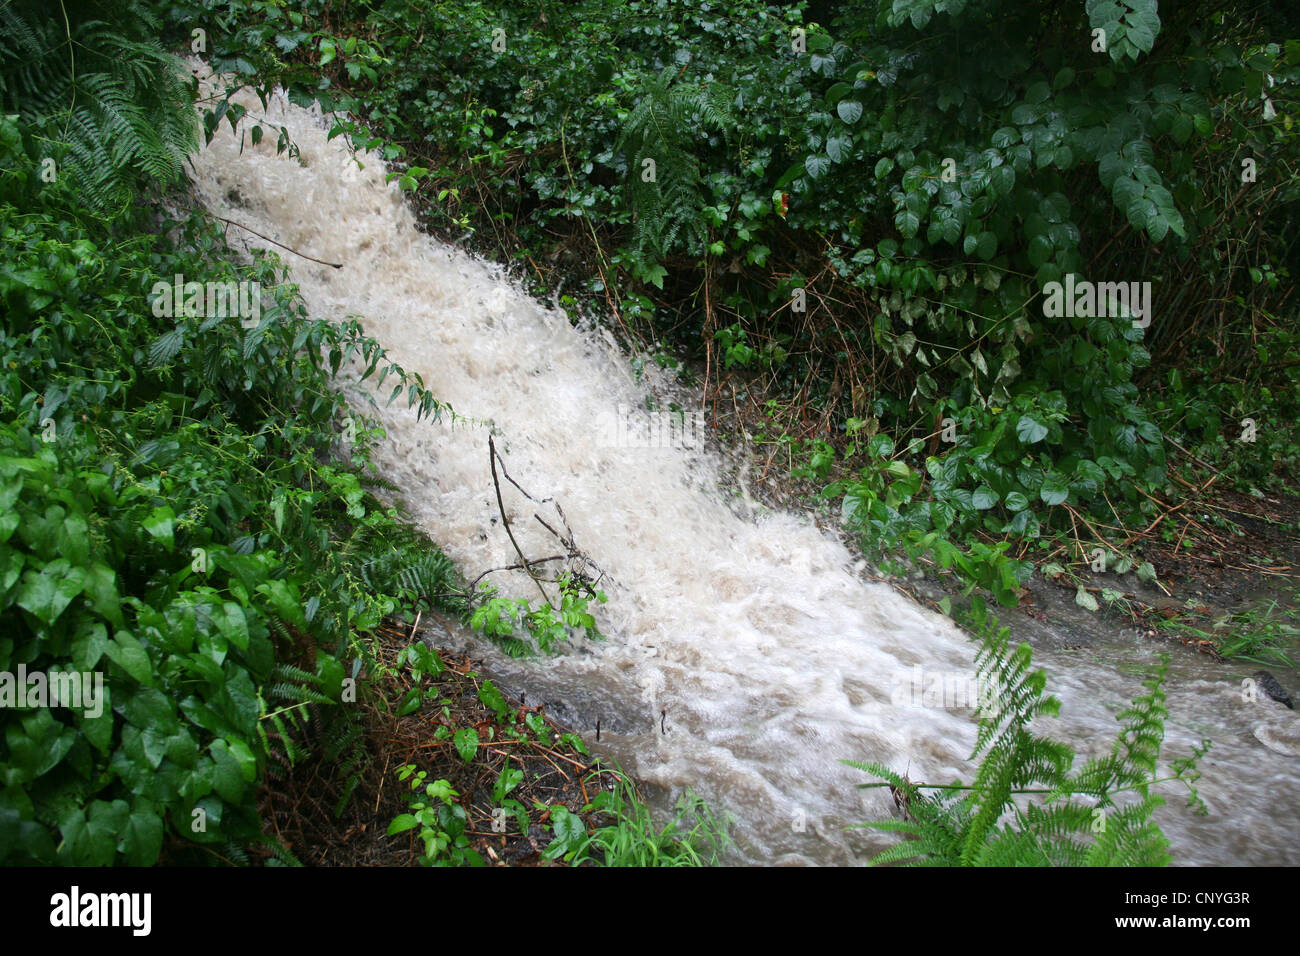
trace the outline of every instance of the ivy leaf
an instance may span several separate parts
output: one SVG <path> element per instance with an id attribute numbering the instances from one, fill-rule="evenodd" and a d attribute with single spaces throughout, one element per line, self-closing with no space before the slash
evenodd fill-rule
<path id="1" fill-rule="evenodd" d="M 551 823 L 554 834 L 554 839 L 543 854 L 548 859 L 555 859 L 578 852 L 585 834 L 585 826 L 582 819 L 562 805 L 551 806 Z"/>
<path id="2" fill-rule="evenodd" d="M 104 651 L 107 656 L 125 670 L 130 676 L 143 685 L 153 686 L 153 666 L 148 654 L 138 640 L 129 631 L 119 630 L 112 641 L 107 644 Z"/>
<path id="3" fill-rule="evenodd" d="M 1050 506 L 1060 505 L 1068 499 L 1069 493 L 1068 487 L 1058 475 L 1052 474 L 1046 477 L 1039 491 L 1040 497 L 1043 502 Z"/>
<path id="4" fill-rule="evenodd" d="M 53 624 L 75 597 L 82 592 L 84 585 L 84 572 L 80 567 L 73 567 L 64 559 L 60 558 L 47 564 L 39 573 L 29 569 L 24 575 L 23 583 L 17 598 L 17 604 L 34 615 L 47 625 Z"/>
<path id="5" fill-rule="evenodd" d="M 490 680 L 485 680 L 478 692 L 478 697 L 482 703 L 497 714 L 498 718 L 503 718 L 508 709 L 505 699 L 500 692 Z"/>
<path id="6" fill-rule="evenodd" d="M 1075 602 L 1078 605 L 1092 611 L 1097 611 L 1099 606 L 1093 595 L 1082 586 L 1079 586 L 1076 591 Z"/>
<path id="7" fill-rule="evenodd" d="M 1028 415 L 1022 415 L 1017 425 L 1017 437 L 1026 444 L 1032 444 L 1042 440 L 1048 435 L 1049 429 L 1035 419 Z"/>
<path id="8" fill-rule="evenodd" d="M 241 771 L 240 762 L 230 750 L 226 740 L 218 737 L 211 745 L 210 752 L 213 763 L 212 783 L 216 793 L 224 800 L 230 803 L 238 803 L 242 798 L 245 786 L 245 779 Z"/>
<path id="9" fill-rule="evenodd" d="M 396 716 L 400 717 L 408 715 L 415 712 L 420 708 L 422 701 L 422 690 L 418 687 L 413 687 L 403 697 L 396 709 Z"/>
<path id="10" fill-rule="evenodd" d="M 1014 491 L 1007 494 L 1004 499 L 1004 503 L 1008 509 L 1014 512 L 1021 512 L 1028 507 L 1028 498 L 1022 492 Z"/>
<path id="11" fill-rule="evenodd" d="M 155 863 L 161 850 L 163 839 L 163 826 L 161 817 L 148 805 L 147 801 L 137 801 L 136 808 L 130 815 L 125 833 L 122 838 L 122 846 L 125 857 L 125 861 L 128 866 L 148 866 Z"/>
<path id="12" fill-rule="evenodd" d="M 472 762 L 476 756 L 479 744 L 478 731 L 474 728 L 466 728 L 456 732 L 453 739 L 454 746 L 461 757 L 466 763 Z"/>

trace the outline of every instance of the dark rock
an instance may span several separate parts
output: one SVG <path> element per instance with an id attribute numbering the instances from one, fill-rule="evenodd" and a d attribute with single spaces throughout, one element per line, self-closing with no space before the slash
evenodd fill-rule
<path id="1" fill-rule="evenodd" d="M 1261 691 L 1273 700 L 1283 704 L 1290 709 L 1294 709 L 1292 699 L 1272 674 L 1264 670 L 1256 672 L 1252 677 Z"/>

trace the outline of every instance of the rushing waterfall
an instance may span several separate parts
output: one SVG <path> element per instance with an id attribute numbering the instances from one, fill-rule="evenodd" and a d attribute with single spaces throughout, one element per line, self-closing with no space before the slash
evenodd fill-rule
<path id="1" fill-rule="evenodd" d="M 401 400 L 377 411 L 387 433 L 377 459 L 416 519 L 469 576 L 516 560 L 498 517 L 487 451 L 491 431 L 513 478 L 532 494 L 560 502 L 579 545 L 605 572 L 609 603 L 594 612 L 607 641 L 568 646 L 559 657 L 511 661 L 475 645 L 508 689 L 545 701 L 590 739 L 601 720 L 601 749 L 669 798 L 689 787 L 735 817 L 736 859 L 770 863 L 843 863 L 863 860 L 895 837 L 845 826 L 890 814 L 888 791 L 854 789 L 870 778 L 840 760 L 877 760 L 927 783 L 970 779 L 975 728 L 970 708 L 913 694 L 916 675 L 970 675 L 975 647 L 947 619 L 862 576 L 850 551 L 802 515 L 733 507 L 718 490 L 721 460 L 684 431 L 666 441 L 634 442 L 609 424 L 642 408 L 655 383 L 638 380 L 611 338 L 529 298 L 496 268 L 423 235 L 377 156 L 354 158 L 321 115 L 275 97 L 265 118 L 287 128 L 301 156 L 276 155 L 272 136 L 255 146 L 225 128 L 193 159 L 197 195 L 208 208 L 306 254 L 344 265 L 338 270 L 281 252 L 312 313 L 336 320 L 356 314 L 390 354 L 468 421 L 418 422 Z M 1214 740 L 1199 787 L 1212 813 L 1199 818 L 1184 809 L 1181 788 L 1162 785 L 1169 804 L 1157 813 L 1179 864 L 1294 864 L 1300 825 L 1300 723 L 1281 705 L 1243 703 L 1238 672 L 1177 652 L 1168 685 L 1170 717 L 1162 763 L 1187 754 L 1203 736 Z M 1117 728 L 1114 716 L 1140 689 L 1140 667 L 1153 653 L 1137 636 L 1117 633 L 1085 654 L 1036 647 L 1035 657 L 1062 703 L 1061 717 L 1042 724 L 1087 757 L 1110 748 Z M 523 550 L 533 557 L 554 553 L 554 540 L 532 516 L 536 505 L 503 483 L 507 509 Z M 528 578 L 493 575 L 507 597 L 538 597 Z M 232 229 L 232 240 L 274 249 L 251 234 Z M 252 95 L 242 101 L 254 118 L 263 112 Z M 448 629 L 438 640 L 469 640 Z"/>

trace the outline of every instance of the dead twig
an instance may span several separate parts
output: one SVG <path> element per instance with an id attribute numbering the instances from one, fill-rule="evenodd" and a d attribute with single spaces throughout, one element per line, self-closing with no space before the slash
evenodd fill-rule
<path id="1" fill-rule="evenodd" d="M 498 506 L 506 532 L 519 557 L 525 571 L 534 582 L 548 607 L 554 608 L 541 583 L 533 572 L 526 557 L 523 553 L 515 538 L 504 508 L 496 466 L 498 455 L 495 448 L 493 436 L 489 435 L 490 464 Z M 507 479 L 514 483 L 507 474 Z"/>
<path id="2" fill-rule="evenodd" d="M 342 268 L 343 263 L 333 263 L 304 254 L 253 229 L 235 221 L 219 216 L 213 216 L 218 220 L 245 230 L 257 236 L 262 239 L 288 251 L 302 258 L 338 269 Z"/>

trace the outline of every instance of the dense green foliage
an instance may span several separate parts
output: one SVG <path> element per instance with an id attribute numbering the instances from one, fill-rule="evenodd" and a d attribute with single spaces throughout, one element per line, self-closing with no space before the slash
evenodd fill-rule
<path id="1" fill-rule="evenodd" d="M 202 844 L 257 835 L 251 799 L 266 749 L 267 720 L 289 689 L 290 703 L 340 703 L 350 642 L 413 596 L 394 575 L 379 576 L 365 562 L 395 549 L 417 564 L 419 541 L 364 491 L 366 446 L 355 444 L 349 465 L 332 454 L 348 407 L 328 387 L 331 364 L 350 353 L 380 354 L 356 329 L 306 319 L 291 287 L 274 285 L 270 262 L 234 274 L 262 277 L 273 299 L 257 328 L 187 316 L 177 322 L 152 320 L 146 294 L 157 277 L 225 278 L 232 273 L 218 232 L 195 219 L 180 225 L 181 244 L 76 220 L 61 196 L 47 194 L 39 210 L 0 206 L 0 222 L 11 257 L 0 275 L 6 317 L 0 351 L 6 371 L 0 381 L 0 467 L 4 489 L 1 669 L 105 671 L 108 703 L 96 718 L 63 720 L 47 709 L 5 710 L 3 848 L 12 860 L 153 863 L 166 827 Z M 421 592 L 448 590 L 451 573 L 446 563 Z"/>
<path id="2" fill-rule="evenodd" d="M 159 42 L 160 20 L 147 5 L 131 2 L 113 7 L 94 2 L 64 3 L 64 17 L 52 17 L 49 5 L 38 0 L 6 0 L 0 8 L 0 99 L 6 112 L 20 113 L 25 118 L 25 134 L 38 144 L 43 181 L 58 177 L 71 181 L 83 203 L 102 213 L 123 208 L 134 196 L 133 179 L 142 174 L 163 183 L 177 181 L 185 157 L 198 142 L 183 65 Z M 130 33 L 117 29 L 112 20 L 134 24 Z"/>
<path id="3" fill-rule="evenodd" d="M 1164 731 L 1164 682 L 1166 659 L 1144 685 L 1148 690 L 1117 716 L 1122 725 L 1112 751 L 1073 773 L 1074 753 L 1068 746 L 1036 734 L 1027 726 L 1035 716 L 1059 713 L 1060 701 L 1045 694 L 1046 675 L 1032 670 L 1029 645 L 1010 648 L 1007 628 L 999 629 L 977 596 L 971 603 L 971 625 L 980 645 L 976 660 L 981 689 L 978 738 L 972 757 L 981 761 L 972 785 L 921 786 L 877 763 L 848 763 L 887 780 L 905 819 L 870 822 L 862 826 L 903 833 L 910 837 L 877 855 L 875 863 L 907 861 L 923 865 L 958 866 L 1150 866 L 1170 863 L 1167 841 L 1150 815 L 1164 800 L 1152 792 Z M 1198 805 L 1196 761 L 1209 749 L 1208 739 L 1192 756 L 1173 761 L 1174 778 L 1189 787 L 1191 805 Z M 1027 794 L 1042 795 L 1041 802 L 1024 802 Z"/>
<path id="4" fill-rule="evenodd" d="M 430 414 L 442 409 L 417 381 L 390 364 L 356 324 L 309 319 L 293 287 L 278 283 L 274 261 L 237 267 L 218 230 L 197 216 L 162 224 L 165 235 L 146 231 L 147 217 L 129 207 L 84 206 L 98 183 L 135 191 L 141 173 L 175 175 L 172 166 L 133 165 L 154 147 L 125 144 L 136 126 L 116 131 L 116 154 L 72 154 L 71 175 L 41 178 L 53 120 L 24 112 L 0 120 L 0 227 L 7 255 L 0 269 L 0 501 L 0 671 L 98 673 L 104 684 L 98 707 L 38 706 L 23 686 L 0 714 L 5 728 L 0 748 L 0 858 L 9 863 L 148 864 L 202 845 L 218 858 L 240 858 L 239 846 L 262 841 L 255 799 L 271 751 L 294 757 L 310 703 L 343 719 L 357 692 L 344 661 L 359 654 L 358 638 L 392 612 L 454 586 L 452 568 L 367 492 L 369 432 L 329 384 L 342 363 L 356 356 Z M 155 282 L 170 285 L 178 273 L 187 281 L 259 283 L 259 318 L 158 310 Z M 186 101 L 155 129 L 182 149 L 197 124 Z M 139 91 L 97 87 L 105 104 Z"/>

